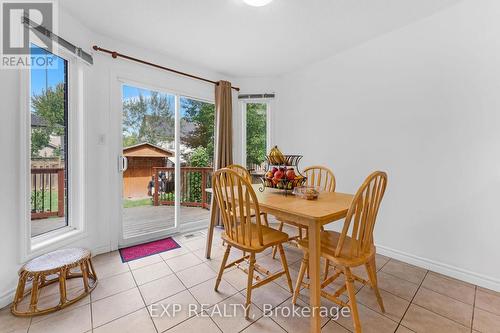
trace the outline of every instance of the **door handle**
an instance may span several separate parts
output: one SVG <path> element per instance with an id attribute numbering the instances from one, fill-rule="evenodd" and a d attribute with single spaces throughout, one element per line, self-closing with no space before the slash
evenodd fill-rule
<path id="1" fill-rule="evenodd" d="M 124 155 L 119 155 L 118 158 L 118 170 L 119 172 L 123 172 L 127 170 L 128 168 L 128 161 L 127 157 L 123 156 Z"/>

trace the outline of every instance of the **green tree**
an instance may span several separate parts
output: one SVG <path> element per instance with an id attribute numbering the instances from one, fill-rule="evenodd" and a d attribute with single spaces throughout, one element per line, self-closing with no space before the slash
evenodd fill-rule
<path id="1" fill-rule="evenodd" d="M 65 119 L 65 101 L 64 84 L 60 83 L 55 86 L 55 88 L 49 87 L 40 94 L 32 96 L 32 106 L 34 113 L 44 120 L 44 126 L 46 126 L 47 132 L 54 135 L 60 136 L 64 135 Z"/>
<path id="2" fill-rule="evenodd" d="M 31 156 L 34 157 L 38 157 L 39 153 L 40 150 L 48 146 L 48 145 L 50 141 L 50 136 L 47 130 L 42 128 L 35 128 L 37 129 L 32 129 L 31 134 Z"/>
<path id="3" fill-rule="evenodd" d="M 260 164 L 265 161 L 266 151 L 266 135 L 267 131 L 266 126 L 266 104 L 260 103 L 247 103 L 247 113 L 246 117 L 247 122 L 246 126 L 247 134 L 246 133 L 247 164 Z"/>
<path id="4" fill-rule="evenodd" d="M 124 146 L 128 146 L 142 142 L 146 142 L 157 145 L 167 142 L 173 141 L 175 124 L 173 109 L 172 111 L 167 95 L 152 91 L 150 97 L 145 97 L 141 94 L 135 99 L 127 100 L 123 102 L 123 128 Z"/>
<path id="5" fill-rule="evenodd" d="M 183 133 L 182 138 L 182 143 L 193 149 L 197 149 L 198 147 L 202 147 L 206 148 L 206 153 L 209 158 L 209 164 L 203 166 L 207 166 L 212 163 L 214 152 L 214 139 L 215 117 L 215 108 L 214 104 L 204 102 L 186 98 L 181 98 L 181 107 L 185 112 L 183 118 L 184 123 L 182 127 L 187 127 L 186 124 L 191 124 L 193 128 L 187 133 Z"/>
<path id="6" fill-rule="evenodd" d="M 32 111 L 42 122 L 36 127 L 32 127 L 31 136 L 31 154 L 33 157 L 37 157 L 40 150 L 48 146 L 50 142 L 50 136 L 64 136 L 65 126 L 65 97 L 64 86 L 62 83 L 53 87 L 49 87 L 41 93 L 32 97 L 31 101 L 32 107 Z M 54 153 L 60 155 L 60 150 Z"/>
<path id="7" fill-rule="evenodd" d="M 202 176 L 201 172 L 188 172 L 186 182 L 187 180 L 190 185 L 187 192 L 184 196 L 186 201 L 191 202 L 202 202 Z M 192 167 L 206 167 L 210 165 L 211 158 L 209 157 L 207 148 L 199 146 L 191 154 L 189 160 L 189 165 Z"/>
<path id="8" fill-rule="evenodd" d="M 208 151 L 205 147 L 199 146 L 191 153 L 189 162 L 190 166 L 195 167 L 208 167 L 209 165 L 210 157 L 208 153 Z"/>

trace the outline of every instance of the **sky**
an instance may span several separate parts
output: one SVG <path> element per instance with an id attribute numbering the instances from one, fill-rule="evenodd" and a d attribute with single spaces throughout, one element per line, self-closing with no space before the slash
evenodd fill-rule
<path id="1" fill-rule="evenodd" d="M 47 57 L 53 57 L 55 61 L 56 66 L 49 68 L 42 68 L 32 67 L 30 71 L 31 71 L 31 95 L 40 95 L 48 87 L 55 87 L 57 84 L 65 82 L 64 81 L 65 60 L 42 49 L 32 44 L 32 53 L 43 53 Z"/>

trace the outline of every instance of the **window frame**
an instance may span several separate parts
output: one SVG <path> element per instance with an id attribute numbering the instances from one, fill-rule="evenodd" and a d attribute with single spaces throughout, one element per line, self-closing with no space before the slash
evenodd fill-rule
<path id="1" fill-rule="evenodd" d="M 86 236 L 85 211 L 85 161 L 84 156 L 85 148 L 84 134 L 85 130 L 84 103 L 84 90 L 83 63 L 75 56 L 61 48 L 56 47 L 51 53 L 67 61 L 67 104 L 68 108 L 66 132 L 67 148 L 67 158 L 65 162 L 67 169 L 67 205 L 66 209 L 67 219 L 67 226 L 31 238 L 31 204 L 30 200 L 31 190 L 31 69 L 20 70 L 20 160 L 20 215 L 21 219 L 20 226 L 20 261 L 24 262 L 45 252 L 73 242 Z"/>
<path id="2" fill-rule="evenodd" d="M 247 104 L 266 104 L 266 152 L 269 152 L 273 145 L 272 126 L 272 109 L 273 99 L 246 99 L 241 101 L 240 102 L 241 126 L 241 139 L 240 143 L 241 147 L 241 154 L 240 158 L 242 166 L 247 167 L 247 147 L 246 143 L 247 139 Z"/>

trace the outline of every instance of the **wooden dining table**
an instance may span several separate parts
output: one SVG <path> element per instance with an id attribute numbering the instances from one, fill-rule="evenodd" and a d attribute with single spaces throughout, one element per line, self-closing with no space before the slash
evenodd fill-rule
<path id="1" fill-rule="evenodd" d="M 257 184 L 253 186 L 259 203 L 260 211 L 274 216 L 279 220 L 292 222 L 308 228 L 309 246 L 310 302 L 310 306 L 312 310 L 312 314 L 310 326 L 310 332 L 321 332 L 320 303 L 320 231 L 321 227 L 329 223 L 345 218 L 354 195 L 335 192 L 321 192 L 317 200 L 306 200 L 291 194 L 286 194 L 280 190 L 268 188 L 261 192 L 260 189 L 262 185 Z M 206 247 L 206 258 L 210 259 L 213 235 L 213 231 L 216 225 L 216 210 L 218 210 L 212 199 L 211 210 L 211 215 Z"/>

